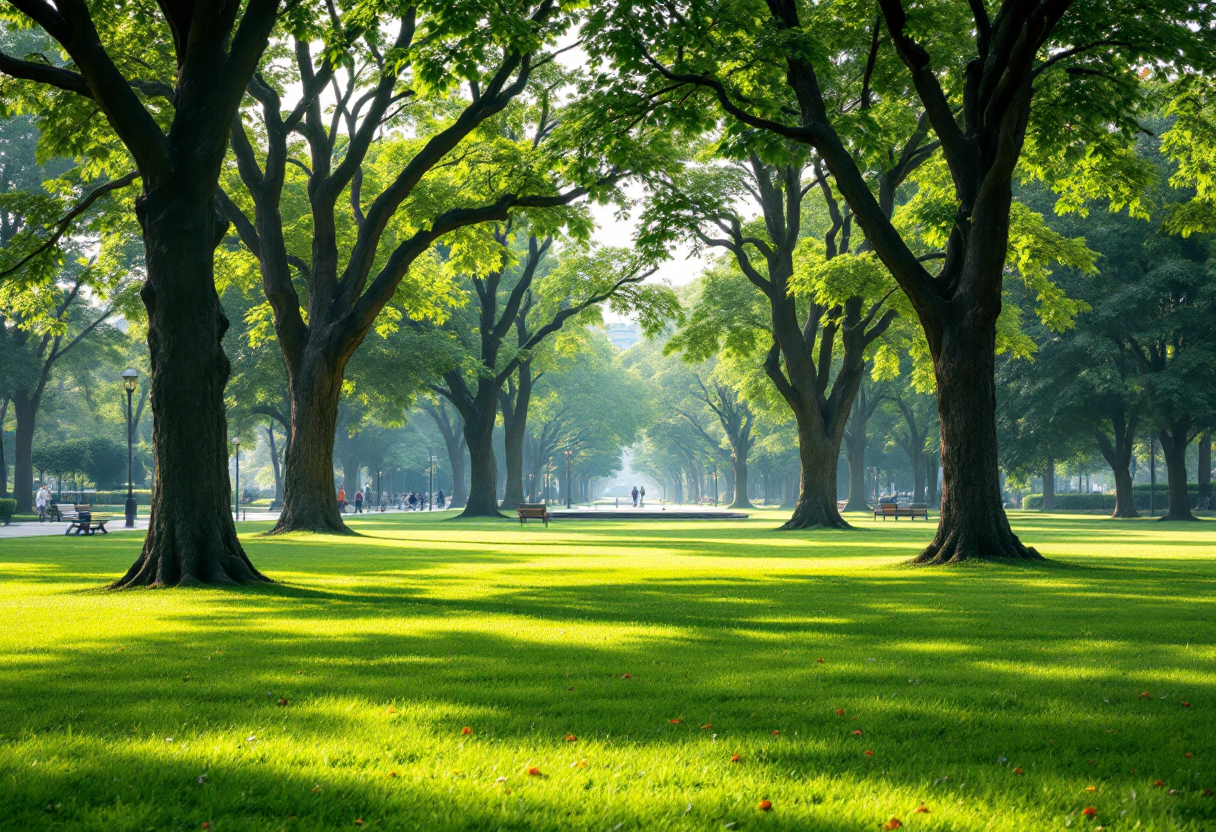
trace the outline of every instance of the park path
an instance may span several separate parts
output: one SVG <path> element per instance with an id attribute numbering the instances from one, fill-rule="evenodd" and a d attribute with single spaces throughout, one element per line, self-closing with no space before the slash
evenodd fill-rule
<path id="1" fill-rule="evenodd" d="M 0 526 L 0 540 L 8 538 L 21 538 L 58 535 L 63 536 L 67 528 L 67 522 L 50 521 L 41 523 L 36 521 L 12 522 L 9 526 Z M 136 518 L 136 527 L 132 529 L 123 528 L 121 516 L 107 524 L 107 532 L 112 533 L 146 533 L 148 525 L 147 515 Z M 241 521 L 263 521 L 277 519 L 278 512 L 259 511 L 243 513 Z"/>

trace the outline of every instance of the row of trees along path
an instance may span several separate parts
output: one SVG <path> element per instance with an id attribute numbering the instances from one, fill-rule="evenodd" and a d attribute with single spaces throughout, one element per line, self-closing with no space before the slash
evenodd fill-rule
<path id="1" fill-rule="evenodd" d="M 467 28 L 470 2 L 395 9 L 395 38 L 362 15 L 268 0 L 162 2 L 155 25 L 132 33 L 122 7 L 91 6 L 80 0 L 10 0 L 15 12 L 64 52 L 70 61 L 0 54 L 0 72 L 26 83 L 19 92 L 52 123 L 97 106 L 111 132 L 101 143 L 114 182 L 140 182 L 136 211 L 143 232 L 156 468 L 151 525 L 140 557 L 115 587 L 266 580 L 245 557 L 231 521 L 223 392 L 230 368 L 220 342 L 228 326 L 214 286 L 214 252 L 231 224 L 257 259 L 288 369 L 293 405 L 284 515 L 277 528 L 343 531 L 330 484 L 337 393 L 345 365 L 416 261 L 443 235 L 481 224 L 507 222 L 512 210 L 559 208 L 652 163 L 660 120 L 671 133 L 703 134 L 725 116 L 729 135 L 755 170 L 769 241 L 728 236 L 726 248 L 760 250 L 773 303 L 773 349 L 765 370 L 795 408 L 808 457 L 839 441 L 863 363 L 846 341 L 846 369 L 822 404 L 828 385 L 812 359 L 813 329 L 778 298 L 798 222 L 789 146 L 806 147 L 848 207 L 849 217 L 906 295 L 929 343 L 938 389 L 945 485 L 939 534 L 918 561 L 937 564 L 975 557 L 1037 557 L 1015 537 L 1001 508 L 996 457 L 994 356 L 1009 238 L 1013 178 L 1020 162 L 1059 188 L 1099 196 L 1127 187 L 1117 165 L 1077 165 L 1078 158 L 1116 159 L 1134 130 L 1139 87 L 1152 74 L 1127 71 L 1159 60 L 1170 73 L 1187 73 L 1209 61 L 1210 9 L 1175 0 L 1109 8 L 1070 0 L 962 4 L 939 0 L 909 16 L 900 0 L 881 0 L 873 28 L 826 26 L 844 10 L 784 0 L 725 4 L 708 18 L 698 3 L 622 0 L 602 5 L 583 19 L 582 44 L 593 60 L 611 60 L 615 74 L 596 76 L 577 125 L 612 164 L 579 163 L 580 183 L 561 190 L 551 173 L 490 179 L 507 184 L 467 188 L 452 207 L 403 219 L 398 212 L 428 176 L 447 163 L 459 172 L 458 145 L 525 91 L 534 72 L 554 59 L 544 49 L 576 21 L 557 0 L 515 4 L 498 27 Z M 872 166 L 866 129 L 888 128 L 908 141 L 880 140 L 881 148 L 933 147 L 944 163 L 956 208 L 939 247 L 929 251 L 897 226 L 883 192 L 873 194 L 866 171 L 897 167 L 903 156 Z M 364 167 L 380 133 L 424 91 L 450 91 L 460 78 L 470 95 L 449 125 L 387 162 L 389 173 L 377 178 Z M 306 256 L 293 248 L 283 224 L 288 165 L 302 172 L 311 228 Z M 825 483 L 808 481 L 791 526 L 840 524 Z M 274 82 L 256 73 L 278 24 L 291 72 Z M 861 340 L 880 324 L 857 301 L 829 322 Z M 854 118 L 851 98 L 882 104 L 890 122 Z M 258 113 L 265 147 L 255 151 L 244 121 Z M 225 154 L 235 155 L 240 183 L 219 181 Z M 284 114 L 280 100 L 287 84 L 300 91 L 298 103 Z M 325 120 L 319 95 L 332 85 L 338 102 Z M 495 511 L 492 482 L 472 513 Z M 134 48 L 150 32 L 163 38 L 164 50 Z M 747 152 L 749 136 L 787 146 Z M 295 134 L 305 138 L 308 164 L 295 157 Z M 762 101 L 742 95 L 739 88 L 772 90 Z M 370 201 L 362 197 L 365 176 L 379 187 Z M 815 66 L 823 50 L 848 59 Z M 351 208 L 339 226 L 337 204 L 345 197 Z M 722 65 L 745 67 L 729 78 L 717 76 Z M 323 37 L 327 49 L 318 61 L 311 45 Z M 480 426 L 464 414 L 466 440 Z M 619 114 L 648 107 L 647 119 Z M 242 111 L 246 94 L 259 105 Z"/>

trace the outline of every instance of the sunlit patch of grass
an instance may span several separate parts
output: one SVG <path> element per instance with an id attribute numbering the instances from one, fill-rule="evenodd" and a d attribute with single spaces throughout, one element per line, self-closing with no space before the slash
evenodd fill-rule
<path id="1" fill-rule="evenodd" d="M 515 522 L 456 522 L 419 515 L 373 515 L 353 521 L 363 537 L 258 538 L 266 524 L 241 524 L 253 562 L 280 582 L 260 589 L 102 592 L 136 555 L 136 537 L 5 540 L 0 549 L 0 828 L 313 829 L 319 828 L 528 829 L 699 828 L 876 829 L 898 816 L 906 829 L 1213 828 L 1216 816 L 1216 716 L 1216 526 L 1014 513 L 1021 534 L 1052 560 L 1046 565 L 911 570 L 900 566 L 933 536 L 933 525 L 852 517 L 856 531 L 775 533 L 781 512 L 760 510 L 748 521 L 583 521 L 520 528 Z"/>

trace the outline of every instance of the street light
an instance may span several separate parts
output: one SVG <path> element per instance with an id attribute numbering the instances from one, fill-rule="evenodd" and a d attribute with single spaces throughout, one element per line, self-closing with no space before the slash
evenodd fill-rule
<path id="1" fill-rule="evenodd" d="M 551 501 L 551 486 L 553 474 L 553 459 L 550 455 L 546 466 L 545 489 L 545 504 L 548 505 Z"/>
<path id="2" fill-rule="evenodd" d="M 125 504 L 125 528 L 135 528 L 136 503 L 133 493 L 132 416 L 132 397 L 138 383 L 138 371 L 130 367 L 121 373 L 122 382 L 127 395 L 127 434 L 128 456 L 128 493 Z"/>
<path id="3" fill-rule="evenodd" d="M 718 469 L 716 465 L 713 468 L 714 503 L 714 506 L 717 507 L 719 502 L 718 489 Z"/>
<path id="4" fill-rule="evenodd" d="M 571 475 L 571 463 L 574 452 L 572 449 L 566 449 L 564 453 L 566 461 L 566 506 L 568 509 L 572 508 Z"/>
<path id="5" fill-rule="evenodd" d="M 234 450 L 235 466 L 235 477 L 234 490 L 235 494 L 234 511 L 234 519 L 239 521 L 239 496 L 240 492 L 239 485 L 239 454 L 240 438 L 235 436 L 230 440 Z"/>

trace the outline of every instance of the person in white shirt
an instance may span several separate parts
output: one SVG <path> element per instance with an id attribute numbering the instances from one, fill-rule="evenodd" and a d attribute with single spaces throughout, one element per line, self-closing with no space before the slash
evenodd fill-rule
<path id="1" fill-rule="evenodd" d="M 40 522 L 47 520 L 47 511 L 50 499 L 50 494 L 44 483 L 40 487 L 35 498 L 35 506 L 38 512 Z"/>

